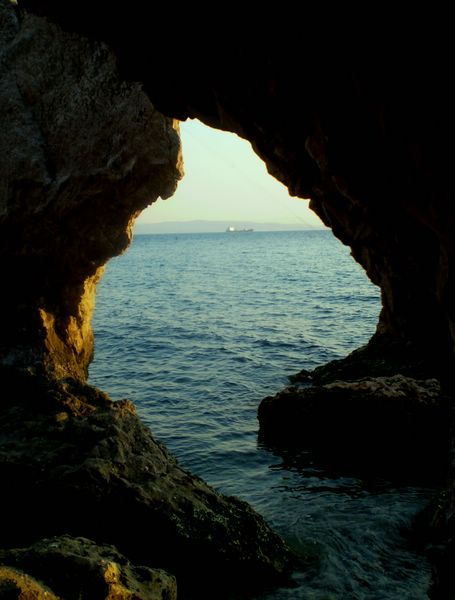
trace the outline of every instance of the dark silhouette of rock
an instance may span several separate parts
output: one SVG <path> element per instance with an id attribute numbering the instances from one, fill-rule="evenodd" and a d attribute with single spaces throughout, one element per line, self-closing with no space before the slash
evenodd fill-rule
<path id="1" fill-rule="evenodd" d="M 450 81 L 451 51 L 443 35 L 432 46 L 423 42 L 418 30 L 407 27 L 394 32 L 390 22 L 377 34 L 368 22 L 352 29 L 344 20 L 332 37 L 310 11 L 298 16 L 290 13 L 260 26 L 253 20 L 226 19 L 222 28 L 205 23 L 176 24 L 173 51 L 165 56 L 159 51 L 169 41 L 166 28 L 154 28 L 152 37 L 145 5 L 135 0 L 124 10 L 124 5 L 83 8 L 77 0 L 20 0 L 20 5 L 58 21 L 70 31 L 79 31 L 109 44 L 116 54 L 120 70 L 125 77 L 141 81 L 155 106 L 167 115 L 181 119 L 198 118 L 213 127 L 232 131 L 249 140 L 255 152 L 265 161 L 268 171 L 287 186 L 291 195 L 310 198 L 310 206 L 346 245 L 374 283 L 381 287 L 383 305 L 376 335 L 394 344 L 399 341 L 407 352 L 412 345 L 432 367 L 434 373 L 450 375 L 454 360 L 455 311 L 454 256 L 454 212 L 452 176 L 454 121 L 453 117 L 454 91 Z M 173 21 L 172 7 L 162 13 L 164 23 Z M 184 66 L 176 74 L 175 57 L 181 55 Z"/>
<path id="2" fill-rule="evenodd" d="M 324 365 L 319 366 L 312 371 L 310 381 L 319 385 L 342 380 L 351 381 L 367 377 L 389 377 L 400 374 L 417 380 L 430 379 L 434 377 L 435 372 L 440 373 L 440 369 L 433 363 L 412 343 L 403 343 L 402 341 L 382 336 L 374 336 L 367 345 L 355 350 L 347 356 L 341 359 L 331 361 Z M 298 374 L 293 377 L 298 381 L 303 379 Z"/>
<path id="3" fill-rule="evenodd" d="M 186 590 L 193 585 L 200 588 L 198 565 L 204 565 L 205 589 L 198 589 L 198 597 L 211 596 L 216 581 L 226 579 L 221 595 L 245 577 L 245 596 L 249 584 L 254 588 L 270 582 L 286 582 L 291 554 L 279 537 L 273 533 L 263 519 L 244 502 L 218 494 L 200 479 L 184 471 L 137 417 L 131 401 L 112 402 L 105 394 L 89 386 L 72 382 L 38 381 L 32 375 L 21 379 L 16 376 L 8 382 L 13 394 L 6 398 L 0 414 L 0 479 L 8 483 L 2 489 L 2 510 L 4 515 L 18 515 L 13 519 L 6 519 L 2 525 L 1 546 L 12 548 L 27 546 L 42 538 L 62 535 L 83 536 L 102 544 L 114 544 L 118 550 L 135 563 L 165 569 L 177 576 L 179 589 Z"/>
<path id="4" fill-rule="evenodd" d="M 244 592 L 287 580 L 291 555 L 285 544 L 245 502 L 220 495 L 184 470 L 137 418 L 129 401 L 113 403 L 105 394 L 85 384 L 93 343 L 90 323 L 96 283 L 107 260 L 127 249 L 135 216 L 149 203 L 172 194 L 182 173 L 178 125 L 155 109 L 138 83 L 127 83 L 118 76 L 115 57 L 104 44 L 62 31 L 60 27 L 36 16 L 23 14 L 13 2 L 0 0 L 0 113 L 2 121 L 0 175 L 0 272 L 4 285 L 0 300 L 0 476 L 3 482 L 0 503 L 4 517 L 0 538 L 2 548 L 21 548 L 51 536 L 85 536 L 98 545 L 112 544 L 133 563 L 167 569 L 178 577 L 182 597 L 197 589 L 197 597 L 221 597 L 245 579 Z M 201 564 L 204 570 L 204 585 L 200 580 Z"/>
<path id="5" fill-rule="evenodd" d="M 272 175 L 283 182 L 292 195 L 310 198 L 310 206 L 345 244 L 381 291 L 383 304 L 376 334 L 367 352 L 312 374 L 326 385 L 338 373 L 350 380 L 358 379 L 357 358 L 364 376 L 390 377 L 404 372 L 407 376 L 441 379 L 445 392 L 453 394 L 455 319 L 453 163 L 454 118 L 451 53 L 442 34 L 430 47 L 418 29 L 384 30 L 377 36 L 365 21 L 354 36 L 340 24 L 338 36 L 329 40 L 325 22 L 291 14 L 269 29 L 234 18 L 227 28 L 189 27 L 184 17 L 179 32 L 174 5 L 151 21 L 147 3 L 96 3 L 89 6 L 75 0 L 20 0 L 20 7 L 0 0 L 1 58 L 0 113 L 3 117 L 0 205 L 0 249 L 2 277 L 9 289 L 0 299 L 2 322 L 0 364 L 84 381 L 92 350 L 89 320 L 95 283 L 105 260 L 126 248 L 131 221 L 140 209 L 160 195 L 170 195 L 179 176 L 178 141 L 170 120 L 157 113 L 137 84 L 125 84 L 117 74 L 112 56 L 102 41 L 113 50 L 122 79 L 141 82 L 154 107 L 170 118 L 199 118 L 208 125 L 235 132 L 250 141 Z M 60 23 L 70 34 L 22 12 L 22 7 Z M 414 402 L 416 428 L 427 409 Z M 447 512 L 440 525 L 450 531 L 450 516 Z M 403 425 L 407 409 L 400 405 L 398 421 Z M 347 404 L 353 391 L 339 390 Z M 450 417 L 442 428 L 441 439 L 446 439 Z M 451 473 L 446 497 L 452 497 L 453 478 Z M 437 420 L 431 417 L 429 423 L 432 438 Z M 384 415 L 398 414 L 387 405 Z"/>
<path id="6" fill-rule="evenodd" d="M 321 386 L 290 387 L 272 397 L 265 398 L 259 406 L 260 440 L 273 447 L 298 450 L 311 450 L 319 461 L 342 472 L 360 471 L 368 477 L 379 474 L 404 480 L 437 481 L 442 482 L 447 466 L 450 436 L 447 424 L 451 418 L 451 404 L 448 398 L 442 395 L 439 382 L 435 379 L 417 380 L 399 374 L 387 377 L 373 377 L 350 381 L 334 381 Z"/>
<path id="7" fill-rule="evenodd" d="M 448 473 L 445 485 L 442 490 L 438 493 L 430 504 L 416 519 L 416 538 L 431 558 L 433 565 L 433 581 L 428 593 L 430 600 L 444 600 L 455 597 L 455 580 L 453 567 L 455 563 L 455 457 L 454 449 L 455 442 L 452 436 L 451 452 L 450 452 Z"/>

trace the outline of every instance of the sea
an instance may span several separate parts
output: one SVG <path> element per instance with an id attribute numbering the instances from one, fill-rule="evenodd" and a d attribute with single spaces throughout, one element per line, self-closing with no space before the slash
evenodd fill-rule
<path id="1" fill-rule="evenodd" d="M 110 261 L 99 286 L 94 317 L 95 357 L 90 369 L 90 383 L 109 393 L 113 399 L 130 398 L 156 438 L 162 440 L 183 466 L 222 492 L 247 500 L 296 551 L 315 557 L 313 567 L 294 574 L 297 587 L 280 589 L 261 595 L 257 600 L 426 600 L 432 570 L 425 557 L 414 549 L 406 534 L 415 514 L 429 502 L 433 489 L 374 478 L 326 471 L 307 456 L 297 456 L 265 446 L 258 439 L 257 407 L 262 399 L 288 386 L 291 375 L 341 357 L 366 343 L 376 329 L 381 295 L 343 245 L 327 230 L 298 231 L 136 235 L 127 253 Z"/>

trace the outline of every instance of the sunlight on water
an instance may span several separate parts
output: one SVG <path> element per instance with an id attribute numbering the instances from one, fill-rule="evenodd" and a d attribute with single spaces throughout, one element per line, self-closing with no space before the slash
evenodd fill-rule
<path id="1" fill-rule="evenodd" d="M 380 306 L 379 293 L 342 245 L 327 231 L 236 234 L 194 234 L 138 236 L 127 254 L 110 262 L 99 289 L 95 318 L 96 356 L 91 369 L 91 382 L 118 398 L 130 397 L 156 436 L 176 454 L 182 464 L 224 492 L 248 500 L 296 549 L 315 556 L 315 569 L 296 575 L 300 588 L 274 591 L 267 600 L 302 598 L 314 600 L 343 599 L 424 600 L 431 572 L 425 560 L 408 547 L 400 532 L 431 496 L 431 489 L 397 488 L 388 482 L 366 481 L 323 472 L 308 460 L 276 454 L 258 444 L 256 410 L 261 399 L 288 385 L 287 376 L 343 356 L 367 341 L 374 331 Z"/>

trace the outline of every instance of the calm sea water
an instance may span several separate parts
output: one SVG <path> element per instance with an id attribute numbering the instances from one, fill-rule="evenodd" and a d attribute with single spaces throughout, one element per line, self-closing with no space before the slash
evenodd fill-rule
<path id="1" fill-rule="evenodd" d="M 411 549 L 400 532 L 431 496 L 431 490 L 412 487 L 399 487 L 387 481 L 369 481 L 327 472 L 285 454 L 278 455 L 258 443 L 256 411 L 260 400 L 288 385 L 288 376 L 304 368 L 309 369 L 344 355 L 366 342 L 374 331 L 380 306 L 379 293 L 342 245 L 327 231 L 190 234 L 136 236 L 128 253 L 111 261 L 99 286 L 94 323 L 96 351 L 89 381 L 110 393 L 114 399 L 129 397 L 152 430 L 180 460 L 181 464 L 227 494 L 237 495 L 251 503 L 295 549 L 313 553 L 317 559 L 314 571 L 296 574 L 298 589 L 273 591 L 266 599 L 342 600 L 424 600 L 431 573 L 426 560 Z"/>

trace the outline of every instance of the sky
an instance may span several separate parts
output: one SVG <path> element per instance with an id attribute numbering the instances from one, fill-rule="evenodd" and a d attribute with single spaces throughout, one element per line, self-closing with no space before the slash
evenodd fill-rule
<path id="1" fill-rule="evenodd" d="M 308 207 L 308 201 L 290 197 L 286 187 L 267 173 L 265 165 L 252 149 L 250 143 L 232 133 L 211 129 L 195 119 L 180 123 L 185 173 L 174 196 L 164 201 L 160 199 L 142 212 L 136 223 L 157 223 L 167 221 L 189 221 L 194 220 L 249 221 L 277 223 L 294 223 L 300 227 L 322 228 L 323 224 L 319 219 Z"/>

